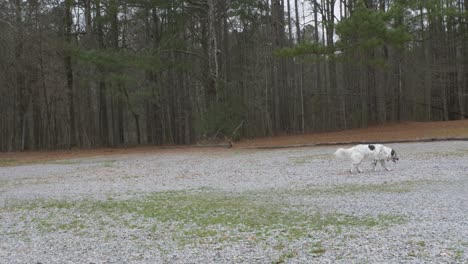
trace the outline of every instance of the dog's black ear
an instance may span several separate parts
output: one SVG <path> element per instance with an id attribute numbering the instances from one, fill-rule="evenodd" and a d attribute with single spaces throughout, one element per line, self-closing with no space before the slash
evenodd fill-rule
<path id="1" fill-rule="evenodd" d="M 373 145 L 368 145 L 368 147 L 370 150 L 374 150 L 375 148 L 375 146 Z"/>
<path id="2" fill-rule="evenodd" d="M 396 153 L 392 148 L 391 155 L 392 157 L 396 155 Z"/>

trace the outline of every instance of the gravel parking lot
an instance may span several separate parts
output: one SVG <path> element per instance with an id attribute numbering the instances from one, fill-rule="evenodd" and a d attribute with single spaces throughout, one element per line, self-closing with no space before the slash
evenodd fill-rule
<path id="1" fill-rule="evenodd" d="M 364 173 L 348 174 L 349 163 L 332 159 L 336 147 L 296 148 L 274 150 L 216 149 L 193 151 L 168 150 L 154 153 L 109 156 L 45 162 L 31 165 L 0 167 L 0 263 L 468 263 L 468 141 L 390 144 L 398 153 L 401 161 L 389 165 L 394 170 L 372 172 L 370 164 L 363 164 Z"/>

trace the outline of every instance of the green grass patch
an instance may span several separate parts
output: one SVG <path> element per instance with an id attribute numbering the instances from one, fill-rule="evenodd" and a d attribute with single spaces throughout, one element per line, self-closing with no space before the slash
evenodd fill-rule
<path id="1" fill-rule="evenodd" d="M 297 256 L 297 252 L 292 250 L 288 250 L 287 252 L 282 253 L 279 257 L 277 261 L 273 261 L 272 263 L 275 264 L 285 263 L 288 259 L 291 259 Z"/>
<path id="2" fill-rule="evenodd" d="M 289 161 L 295 164 L 301 165 L 304 164 L 308 163 L 315 160 L 322 160 L 329 159 L 330 157 L 329 155 L 321 154 L 314 154 L 316 155 L 311 155 L 295 157 L 289 157 Z"/>
<path id="3" fill-rule="evenodd" d="M 444 157 L 463 157 L 468 156 L 468 149 L 455 149 L 457 150 L 450 151 L 430 152 L 426 152 L 415 154 L 416 155 L 419 157 L 429 158 Z"/>
<path id="4" fill-rule="evenodd" d="M 31 164 L 36 164 L 34 163 L 38 161 L 23 161 L 15 159 L 0 159 L 0 167 L 18 166 L 26 165 Z"/>
<path id="5" fill-rule="evenodd" d="M 37 225 L 40 231 L 45 233 L 56 232 L 60 231 L 61 232 L 73 231 L 73 232 L 86 230 L 87 226 L 85 224 L 83 219 L 76 217 L 67 217 L 62 219 L 56 215 L 50 214 L 49 216 L 42 218 L 33 218 L 31 221 Z"/>
<path id="6" fill-rule="evenodd" d="M 99 163 L 104 167 L 111 167 L 115 165 L 116 161 L 114 160 L 105 160 Z"/>
<path id="7" fill-rule="evenodd" d="M 79 163 L 78 161 L 68 160 L 29 160 L 9 159 L 0 159 L 0 167 L 24 166 L 27 165 L 48 164 L 67 165 L 77 164 Z"/>
<path id="8" fill-rule="evenodd" d="M 421 247 L 425 247 L 426 245 L 425 241 L 417 241 L 416 244 L 417 245 Z"/>
<path id="9" fill-rule="evenodd" d="M 24 178 L 14 179 L 4 180 L 0 180 L 0 188 L 5 188 L 13 186 L 33 185 L 38 184 L 47 184 L 52 182 L 56 179 L 51 177 L 49 178 Z M 17 201 L 9 200 L 10 203 L 13 203 Z"/>
<path id="10" fill-rule="evenodd" d="M 463 258 L 464 254 L 464 250 L 460 248 L 449 248 L 449 249 L 453 254 L 453 258 L 457 261 L 459 261 Z"/>
<path id="11" fill-rule="evenodd" d="M 93 161 L 93 160 L 89 161 L 81 160 L 29 160 L 9 159 L 0 159 L 0 167 L 1 167 L 23 166 L 28 165 L 47 164 L 60 165 L 73 165 L 90 163 L 91 164 L 97 164 L 101 165 L 105 167 L 110 167 L 114 165 L 116 161 L 114 160 L 97 160 Z"/>
<path id="12" fill-rule="evenodd" d="M 323 246 L 321 242 L 316 242 L 311 245 L 310 253 L 317 256 L 323 255 L 326 251 L 326 250 Z"/>
<path id="13" fill-rule="evenodd" d="M 406 193 L 411 191 L 417 184 L 413 182 L 399 182 L 397 183 L 373 184 L 349 184 L 329 186 L 313 186 L 301 189 L 287 190 L 281 190 L 277 191 L 279 195 L 283 195 L 292 196 L 290 195 L 300 196 L 307 195 L 307 196 L 330 195 L 341 195 L 357 193 Z"/>
<path id="14" fill-rule="evenodd" d="M 407 193 L 412 191 L 415 187 L 437 183 L 442 183 L 445 181 L 433 181 L 422 180 L 418 181 L 408 181 L 396 182 L 377 184 L 348 184 L 329 186 L 326 187 L 322 186 L 311 186 L 307 188 L 290 190 L 280 190 L 275 192 L 280 196 L 285 195 L 290 196 L 294 195 L 298 196 L 307 195 L 311 196 L 324 195 L 342 195 L 358 193 Z"/>
<path id="15" fill-rule="evenodd" d="M 95 218 L 92 223 L 100 224 L 99 217 L 104 215 L 113 218 L 117 224 L 132 228 L 143 228 L 121 217 L 125 215 L 155 221 L 164 230 L 171 226 L 172 237 L 182 245 L 197 242 L 203 242 L 207 237 L 211 241 L 237 241 L 253 237 L 257 240 L 270 236 L 277 236 L 291 241 L 307 236 L 312 232 L 318 230 L 340 230 L 344 228 L 364 227 L 369 228 L 403 223 L 405 219 L 400 216 L 387 215 L 371 216 L 357 216 L 337 213 L 323 214 L 319 212 L 307 213 L 300 209 L 272 202 L 270 200 L 243 194 L 230 194 L 214 192 L 179 192 L 166 192 L 156 193 L 139 199 L 121 200 L 110 199 L 103 201 L 86 200 L 75 202 L 56 200 L 39 202 L 25 206 L 25 212 L 36 209 L 56 213 L 51 218 L 43 219 L 39 224 L 46 230 L 54 231 L 61 230 L 83 230 L 86 226 L 82 219 L 74 216 L 77 211 L 87 219 Z"/>

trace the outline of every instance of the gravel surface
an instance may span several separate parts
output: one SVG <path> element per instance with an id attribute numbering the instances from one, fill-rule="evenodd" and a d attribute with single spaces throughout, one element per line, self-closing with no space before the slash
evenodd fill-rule
<path id="1" fill-rule="evenodd" d="M 193 152 L 171 151 L 159 153 L 123 155 L 78 159 L 12 167 L 0 167 L 0 263 L 468 263 L 468 142 L 436 142 L 430 143 L 392 144 L 401 161 L 389 165 L 394 170 L 372 172 L 370 164 L 363 164 L 364 173 L 348 174 L 349 163 L 332 159 L 333 147 L 302 148 L 273 150 L 248 150 L 236 149 Z"/>

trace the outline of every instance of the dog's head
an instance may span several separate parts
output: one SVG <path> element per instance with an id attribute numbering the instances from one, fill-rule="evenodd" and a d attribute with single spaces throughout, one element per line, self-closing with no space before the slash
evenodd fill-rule
<path id="1" fill-rule="evenodd" d="M 400 160 L 399 159 L 395 150 L 392 149 L 391 152 L 391 156 L 390 154 L 389 160 L 391 160 L 396 163 L 396 161 Z"/>

